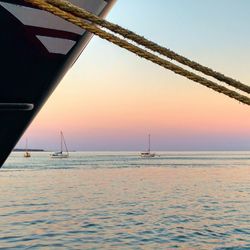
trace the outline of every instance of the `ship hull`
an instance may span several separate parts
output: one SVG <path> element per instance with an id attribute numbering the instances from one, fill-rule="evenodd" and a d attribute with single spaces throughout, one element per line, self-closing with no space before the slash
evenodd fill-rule
<path id="1" fill-rule="evenodd" d="M 37 114 L 60 81 L 81 53 L 91 38 L 91 34 L 72 24 L 47 12 L 35 8 L 21 0 L 0 0 L 0 30 L 1 34 L 0 43 L 1 58 L 0 95 L 0 168 L 24 132 Z M 100 0 L 71 0 L 72 3 L 84 8 L 100 16 L 105 16 L 113 4 L 113 0 L 108 1 Z"/>

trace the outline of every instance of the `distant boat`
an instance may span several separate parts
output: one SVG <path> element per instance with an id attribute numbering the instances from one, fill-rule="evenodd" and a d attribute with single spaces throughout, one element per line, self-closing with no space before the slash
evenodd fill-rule
<path id="1" fill-rule="evenodd" d="M 148 136 L 148 150 L 144 152 L 141 152 L 140 155 L 142 157 L 148 158 L 155 157 L 156 154 L 155 153 L 151 153 L 150 148 L 150 133 Z"/>
<path id="2" fill-rule="evenodd" d="M 26 137 L 26 143 L 25 150 L 24 157 L 27 158 L 31 157 L 31 155 L 28 151 L 28 140 Z"/>
<path id="3" fill-rule="evenodd" d="M 65 139 L 62 130 L 60 133 L 60 138 L 61 142 L 60 143 L 60 147 L 61 147 L 59 152 L 56 152 L 51 155 L 51 158 L 67 158 L 69 157 L 69 153 L 67 147 Z M 63 144 L 65 147 L 66 152 L 63 152 Z"/>
<path id="4" fill-rule="evenodd" d="M 88 43 L 93 35 L 87 31 L 68 22 L 49 12 L 36 7 L 24 0 L 0 0 L 0 44 L 1 58 L 0 91 L 0 168 L 28 126 L 41 109 L 42 107 L 66 73 L 72 66 Z M 108 13 L 115 1 L 116 0 L 69 0 L 69 2 L 89 11 L 98 16 L 104 18 Z"/>

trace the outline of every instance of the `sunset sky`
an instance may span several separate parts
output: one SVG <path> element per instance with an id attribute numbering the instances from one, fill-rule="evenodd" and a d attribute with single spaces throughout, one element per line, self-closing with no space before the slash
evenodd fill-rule
<path id="1" fill-rule="evenodd" d="M 152 150 L 250 150 L 250 107 L 184 78 L 140 58 L 99 38 L 94 37 L 73 67 L 69 71 L 20 141 L 16 147 L 23 147 L 25 143 L 25 138 L 29 137 L 29 147 L 53 150 L 57 149 L 59 145 L 59 131 L 63 130 L 70 150 L 142 150 L 147 148 L 147 134 L 150 133 L 152 138 Z M 107 19 L 134 31 L 176 52 L 200 63 L 250 85 L 250 34 L 249 29 L 250 17 L 249 13 L 250 5 L 250 0 L 212 0 L 208 1 L 192 0 L 118 0 Z"/>

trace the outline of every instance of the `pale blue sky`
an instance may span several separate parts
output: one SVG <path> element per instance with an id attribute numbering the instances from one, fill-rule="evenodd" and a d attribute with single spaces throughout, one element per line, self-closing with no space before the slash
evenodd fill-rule
<path id="1" fill-rule="evenodd" d="M 58 140 L 58 129 L 64 130 L 70 145 L 70 149 L 96 150 L 139 150 L 145 147 L 146 135 L 149 131 L 152 135 L 152 143 L 155 150 L 230 149 L 250 149 L 250 112 L 248 107 L 183 78 L 139 58 L 126 51 L 95 37 L 91 41 L 79 59 L 65 77 L 51 97 L 26 134 L 30 139 L 32 147 L 55 148 Z M 250 80 L 250 34 L 249 30 L 250 18 L 250 0 L 244 0 L 142 0 L 118 0 L 108 16 L 108 20 L 119 24 L 179 53 L 225 74 L 249 84 Z M 77 116 L 71 115 L 73 109 Z M 144 103 L 147 109 L 143 110 Z M 23 139 L 19 145 L 23 145 Z"/>

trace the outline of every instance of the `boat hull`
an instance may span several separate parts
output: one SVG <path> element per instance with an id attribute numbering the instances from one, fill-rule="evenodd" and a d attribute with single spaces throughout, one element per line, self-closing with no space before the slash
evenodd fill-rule
<path id="1" fill-rule="evenodd" d="M 29 152 L 25 152 L 24 155 L 25 158 L 30 158 L 31 156 Z"/>
<path id="2" fill-rule="evenodd" d="M 146 158 L 151 158 L 157 156 L 155 155 L 157 154 L 153 153 L 144 152 L 140 154 L 141 157 Z"/>
<path id="3" fill-rule="evenodd" d="M 70 67 L 72 66 L 91 38 L 91 34 L 72 24 L 47 12 L 35 8 L 21 0 L 0 0 L 0 28 L 1 36 L 0 41 L 1 65 L 0 100 L 0 168 L 24 132 Z M 81 6 L 100 16 L 105 16 L 113 4 L 113 0 L 103 1 L 105 0 L 70 0 L 74 4 L 81 4 Z"/>
<path id="4" fill-rule="evenodd" d="M 58 155 L 60 154 L 56 155 L 52 154 L 54 155 L 51 155 L 51 158 L 56 159 L 60 159 L 69 158 L 69 155 L 65 154 Z"/>

